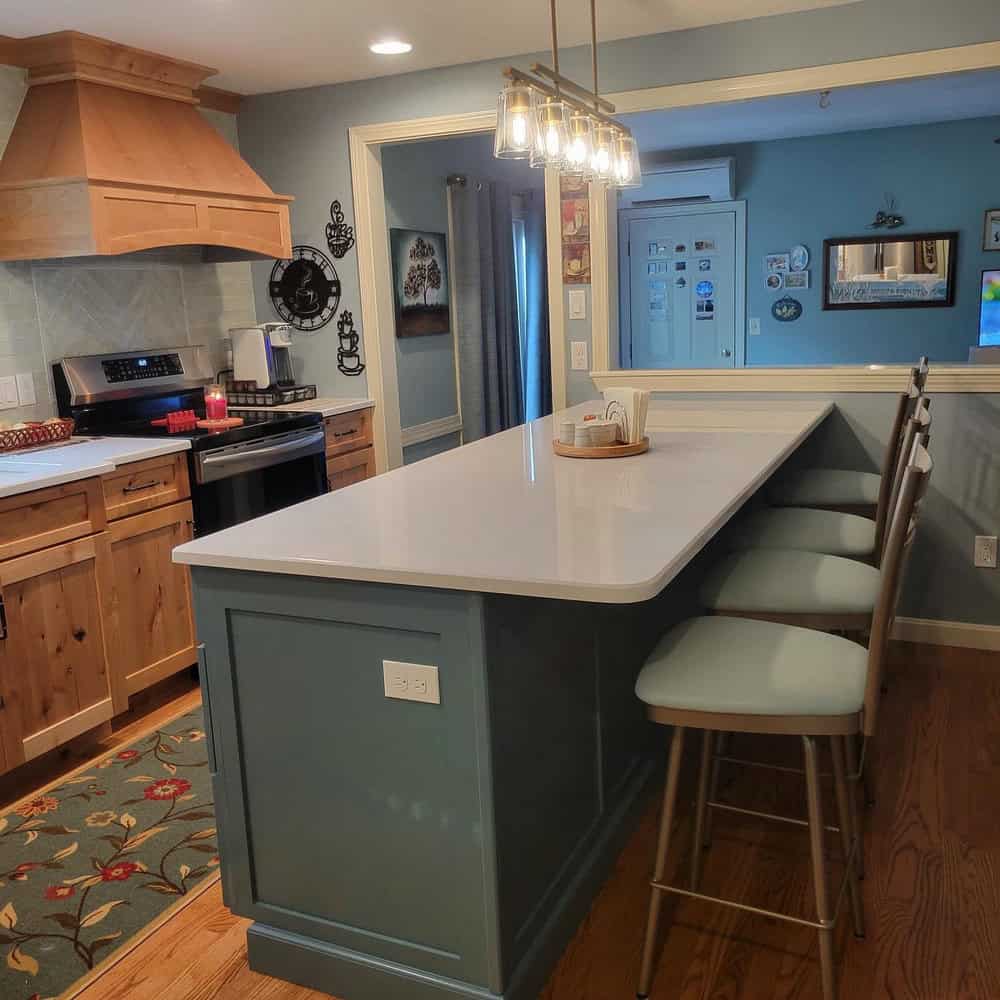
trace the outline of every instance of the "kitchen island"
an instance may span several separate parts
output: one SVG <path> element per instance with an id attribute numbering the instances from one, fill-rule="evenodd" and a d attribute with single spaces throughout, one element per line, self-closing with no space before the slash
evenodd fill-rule
<path id="1" fill-rule="evenodd" d="M 182 546 L 173 555 L 192 567 L 227 906 L 254 921 L 247 935 L 252 968 L 351 1000 L 535 998 L 621 849 L 655 762 L 643 713 L 633 693 L 634 677 L 651 647 L 669 624 L 697 610 L 693 597 L 719 531 L 830 413 L 829 403 L 657 405 L 650 411 L 651 452 L 628 460 L 582 461 L 552 455 L 553 418 L 546 418 Z"/>

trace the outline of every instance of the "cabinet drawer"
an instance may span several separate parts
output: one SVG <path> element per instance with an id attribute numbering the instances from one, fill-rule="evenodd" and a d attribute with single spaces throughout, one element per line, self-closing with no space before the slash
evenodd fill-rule
<path id="1" fill-rule="evenodd" d="M 102 477 L 103 489 L 109 521 L 164 506 L 187 499 L 190 495 L 190 490 L 186 452 L 182 452 L 127 464 Z"/>
<path id="2" fill-rule="evenodd" d="M 371 414 L 371 408 L 360 410 L 325 418 L 326 452 L 327 456 L 334 456 L 370 446 L 373 442 Z"/>
<path id="3" fill-rule="evenodd" d="M 369 447 L 327 459 L 327 470 L 330 492 L 348 486 L 374 476 L 375 472 L 374 448 Z"/>
<path id="4" fill-rule="evenodd" d="M 93 478 L 21 494 L 0 500 L 0 560 L 9 559 L 101 531 L 107 525 L 100 480 Z"/>

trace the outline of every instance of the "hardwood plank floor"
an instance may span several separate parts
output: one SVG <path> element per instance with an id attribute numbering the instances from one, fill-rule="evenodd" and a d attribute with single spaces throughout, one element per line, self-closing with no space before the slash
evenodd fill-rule
<path id="1" fill-rule="evenodd" d="M 869 936 L 862 942 L 852 938 L 845 909 L 840 926 L 842 1000 L 995 1000 L 1000 997 L 1000 655 L 976 651 L 899 645 L 894 650 L 894 672 L 875 747 L 876 805 L 865 813 L 868 875 L 863 885 Z M 668 899 L 664 906 L 662 948 L 652 998 L 656 1000 L 809 1000 L 820 996 L 814 933 L 808 930 L 687 900 Z M 251 973 L 245 964 L 245 922 L 226 912 L 216 885 L 80 994 L 81 1000 L 322 1000 L 325 995 Z M 541 1000 L 627 1000 L 634 996 L 660 790 L 541 995 Z M 704 890 L 812 916 L 807 837 L 800 831 L 719 815 L 705 869 Z M 732 802 L 804 816 L 804 791 L 795 776 L 731 769 L 725 777 L 723 796 Z M 690 845 L 689 819 L 696 740 L 691 739 L 685 770 L 686 807 L 670 862 L 674 877 L 686 876 Z M 785 758 L 795 741 L 767 744 L 745 740 L 734 749 Z M 826 822 L 834 822 L 832 802 L 826 802 Z"/>

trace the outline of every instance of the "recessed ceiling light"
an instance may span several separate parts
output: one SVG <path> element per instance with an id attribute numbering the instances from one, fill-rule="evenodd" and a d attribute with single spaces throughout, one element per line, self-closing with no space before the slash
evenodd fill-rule
<path id="1" fill-rule="evenodd" d="M 394 39 L 373 42 L 370 46 L 370 50 L 374 53 L 382 55 L 397 55 L 409 53 L 413 47 L 410 43 Z"/>

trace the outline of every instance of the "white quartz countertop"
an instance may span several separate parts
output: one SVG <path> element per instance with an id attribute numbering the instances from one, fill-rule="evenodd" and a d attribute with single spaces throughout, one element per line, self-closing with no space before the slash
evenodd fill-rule
<path id="1" fill-rule="evenodd" d="M 321 397 L 316 399 L 270 407 L 230 406 L 230 411 L 259 410 L 273 410 L 303 412 L 320 412 L 324 418 L 368 408 L 375 406 L 374 400 L 367 398 L 343 398 Z"/>
<path id="2" fill-rule="evenodd" d="M 173 559 L 184 564 L 296 575 L 610 603 L 638 602 L 654 596 L 670 581 L 834 408 L 825 403 L 651 405 L 648 429 L 652 445 L 648 454 L 626 459 L 586 460 L 557 457 L 551 447 L 554 421 L 597 409 L 592 403 L 441 454 L 178 547 Z"/>
<path id="3" fill-rule="evenodd" d="M 188 450 L 191 443 L 186 439 L 163 440 L 155 438 L 115 437 L 75 438 L 66 443 L 24 451 L 0 454 L 0 498 L 113 472 L 118 466 L 162 455 Z"/>

